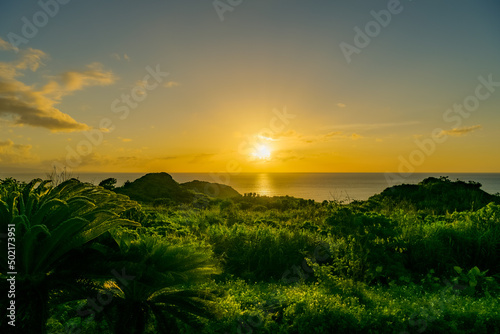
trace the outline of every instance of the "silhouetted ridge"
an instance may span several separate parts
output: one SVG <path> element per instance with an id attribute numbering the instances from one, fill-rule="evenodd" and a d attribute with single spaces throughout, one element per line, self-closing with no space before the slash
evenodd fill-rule
<path id="1" fill-rule="evenodd" d="M 190 194 L 179 186 L 179 185 L 169 174 L 162 172 L 164 173 L 153 173 L 147 174 L 136 180 L 130 183 L 126 183 L 123 187 L 117 188 L 116 192 L 126 195 L 135 200 L 145 202 L 150 202 L 158 198 L 164 198 L 179 201 L 188 200 Z"/>
<path id="2" fill-rule="evenodd" d="M 448 177 L 441 177 L 439 178 L 429 177 L 417 184 L 406 184 L 394 186 L 386 189 L 381 193 L 370 197 L 367 201 L 372 205 L 377 206 L 390 203 L 412 206 L 418 210 L 424 210 L 433 211 L 437 214 L 443 214 L 448 212 L 472 210 L 476 210 L 481 208 L 492 202 L 500 205 L 500 197 L 489 194 L 480 189 L 482 185 L 476 182 L 451 181 Z"/>
<path id="3" fill-rule="evenodd" d="M 161 173 L 149 173 L 132 182 L 128 182 L 122 187 L 116 188 L 116 192 L 129 196 L 132 199 L 143 202 L 153 202 L 161 199 L 166 203 L 188 203 L 194 201 L 197 197 L 205 195 L 215 198 L 227 198 L 241 196 L 238 192 L 231 187 L 226 185 L 219 184 L 200 181 L 194 181 L 181 184 L 177 183 L 168 173 L 163 172 Z"/>

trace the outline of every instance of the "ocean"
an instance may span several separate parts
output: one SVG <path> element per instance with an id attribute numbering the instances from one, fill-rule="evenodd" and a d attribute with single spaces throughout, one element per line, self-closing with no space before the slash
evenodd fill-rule
<path id="1" fill-rule="evenodd" d="M 396 182 L 388 183 L 384 173 L 243 173 L 239 174 L 199 173 L 170 173 L 174 180 L 180 183 L 196 180 L 228 184 L 242 194 L 247 193 L 255 193 L 267 196 L 282 196 L 286 195 L 318 201 L 329 200 L 344 201 L 348 202 L 354 200 L 365 200 L 392 185 L 405 183 L 414 184 L 419 182 L 428 177 L 448 176 L 452 180 L 473 181 L 481 183 L 484 191 L 493 194 L 500 193 L 500 173 L 416 173 L 407 175 Z M 132 181 L 144 175 L 144 173 L 76 173 L 72 176 L 82 181 L 89 182 L 96 184 L 107 178 L 112 177 L 116 178 L 118 187 L 128 180 Z M 0 173 L 0 180 L 11 176 L 22 181 L 29 181 L 35 178 L 46 178 L 46 174 L 23 173 L 7 174 Z"/>

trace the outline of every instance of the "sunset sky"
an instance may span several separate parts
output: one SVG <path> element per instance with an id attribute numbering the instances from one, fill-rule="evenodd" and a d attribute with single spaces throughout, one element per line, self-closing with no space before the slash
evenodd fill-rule
<path id="1" fill-rule="evenodd" d="M 140 1 L 53 0 L 31 1 L 3 0 L 0 5 L 0 173 L 49 172 L 53 166 L 84 172 L 422 172 L 500 172 L 500 3 L 496 0 L 306 1 L 302 0 Z"/>

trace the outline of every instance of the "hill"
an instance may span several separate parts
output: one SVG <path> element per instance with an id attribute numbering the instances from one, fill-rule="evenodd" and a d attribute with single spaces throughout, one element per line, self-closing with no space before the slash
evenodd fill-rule
<path id="1" fill-rule="evenodd" d="M 394 186 L 386 189 L 381 193 L 373 196 L 368 199 L 368 203 L 370 207 L 384 206 L 388 204 L 400 204 L 420 210 L 432 211 L 436 214 L 443 214 L 447 212 L 474 210 L 479 209 L 492 202 L 500 205 L 500 197 L 487 193 L 480 189 L 482 185 L 476 182 L 451 181 L 448 177 L 442 177 L 438 178 L 430 177 L 417 184 L 406 184 Z"/>
<path id="2" fill-rule="evenodd" d="M 188 201 L 193 195 L 181 188 L 177 182 L 168 174 L 163 172 L 164 173 L 153 173 L 147 174 L 132 182 L 128 182 L 123 186 L 115 189 L 115 192 L 129 196 L 131 199 L 143 202 L 151 202 L 159 198 L 163 198 L 181 202 Z"/>
<path id="3" fill-rule="evenodd" d="M 227 198 L 241 196 L 236 190 L 229 186 L 221 184 L 198 181 L 193 181 L 182 184 L 177 183 L 168 173 L 149 173 L 132 182 L 127 182 L 124 186 L 114 189 L 118 193 L 123 194 L 128 196 L 132 199 L 138 201 L 148 203 L 161 199 L 165 202 L 178 203 L 189 203 L 194 201 L 202 195 L 208 197 L 225 199 Z"/>
<path id="4" fill-rule="evenodd" d="M 211 197 L 223 199 L 233 198 L 242 196 L 235 189 L 229 186 L 222 184 L 216 183 L 212 183 L 204 181 L 196 180 L 180 184 L 181 188 L 199 193 L 205 194 Z"/>

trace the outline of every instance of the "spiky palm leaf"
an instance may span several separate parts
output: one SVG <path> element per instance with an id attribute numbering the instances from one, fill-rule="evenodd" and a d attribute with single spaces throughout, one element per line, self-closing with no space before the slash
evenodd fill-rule
<path id="1" fill-rule="evenodd" d="M 116 280 L 115 285 L 109 291 L 113 296 L 111 303 L 105 308 L 105 313 L 116 333 L 143 333 L 148 320 L 153 317 L 159 333 L 172 333 L 176 328 L 175 318 L 192 326 L 201 326 L 201 319 L 212 315 L 214 295 L 213 291 L 199 290 L 193 288 L 193 284 L 205 280 L 212 274 L 220 273 L 210 250 L 206 247 L 188 243 L 172 244 L 162 238 L 142 235 L 133 241 L 125 234 L 116 240 L 120 246 L 120 253 L 112 255 L 104 268 L 115 267 L 118 271 L 123 269 L 126 274 L 135 277 L 129 281 Z"/>
<path id="2" fill-rule="evenodd" d="M 19 318 L 25 320 L 23 326 L 26 331 L 43 333 L 47 312 L 48 293 L 64 280 L 74 281 L 81 273 L 64 269 L 68 267 L 74 268 L 74 260 L 71 256 L 72 252 L 106 232 L 120 225 L 140 225 L 134 222 L 119 218 L 120 213 L 137 204 L 126 197 L 89 184 L 82 183 L 74 179 L 68 180 L 52 188 L 49 182 L 36 179 L 23 186 L 15 182 L 1 182 L 0 187 L 0 228 L 5 232 L 9 224 L 15 224 L 16 269 L 7 267 L 7 252 L 0 253 L 0 277 L 4 280 L 8 272 L 16 270 L 17 298 L 22 307 L 19 311 Z"/>

